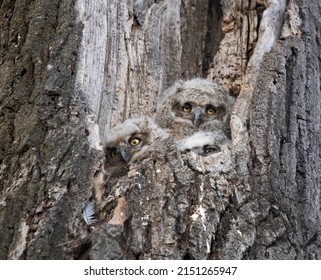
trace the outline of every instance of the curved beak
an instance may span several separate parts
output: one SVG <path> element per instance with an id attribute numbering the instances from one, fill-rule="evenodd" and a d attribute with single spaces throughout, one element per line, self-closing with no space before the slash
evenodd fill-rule
<path id="1" fill-rule="evenodd" d="M 201 111 L 196 111 L 194 114 L 192 121 L 194 125 L 195 126 L 197 127 L 201 124 L 202 120 L 202 115 Z"/>
<path id="2" fill-rule="evenodd" d="M 132 159 L 131 155 L 126 148 L 121 148 L 123 147 L 119 148 L 119 152 L 118 150 L 119 154 L 123 157 L 122 158 L 127 164 L 130 163 L 131 159 Z"/>

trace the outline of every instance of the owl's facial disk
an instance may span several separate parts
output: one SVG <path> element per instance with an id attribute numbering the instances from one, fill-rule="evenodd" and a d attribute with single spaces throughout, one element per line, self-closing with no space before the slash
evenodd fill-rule
<path id="1" fill-rule="evenodd" d="M 180 117 L 184 119 L 189 120 L 192 122 L 193 126 L 197 127 L 203 123 L 207 121 L 210 121 L 214 119 L 223 120 L 224 117 L 226 113 L 226 109 L 225 109 L 224 105 L 223 105 L 216 107 L 210 104 L 208 104 L 204 106 L 199 105 L 189 102 L 182 104 L 177 103 L 174 108 L 176 116 Z"/>
<path id="2" fill-rule="evenodd" d="M 135 134 L 130 137 L 124 140 L 122 143 L 118 144 L 118 146 L 110 148 L 107 151 L 106 156 L 109 161 L 115 161 L 116 159 L 121 161 L 127 164 L 130 164 L 134 157 L 136 153 L 138 153 L 142 149 L 145 144 L 145 139 L 146 141 L 147 136 L 143 134 Z"/>

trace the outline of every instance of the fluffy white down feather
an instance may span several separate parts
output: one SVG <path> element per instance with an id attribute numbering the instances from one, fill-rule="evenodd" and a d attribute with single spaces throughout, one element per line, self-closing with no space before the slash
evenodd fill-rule
<path id="1" fill-rule="evenodd" d="M 226 141 L 226 137 L 223 132 L 219 131 L 215 131 L 217 132 L 198 132 L 190 136 L 185 138 L 177 143 L 178 151 L 183 152 L 187 150 L 192 150 L 196 148 L 200 148 L 205 146 L 208 145 L 217 145 L 221 144 L 225 139 Z"/>

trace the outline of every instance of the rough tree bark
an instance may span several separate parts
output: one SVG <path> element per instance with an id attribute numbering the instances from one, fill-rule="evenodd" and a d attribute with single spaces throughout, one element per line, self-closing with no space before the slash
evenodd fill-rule
<path id="1" fill-rule="evenodd" d="M 1 0 L 0 5 L 0 254 L 1 259 L 319 259 L 321 251 L 320 178 L 321 174 L 320 141 L 320 49 L 321 7 L 319 1 L 286 0 L 246 1 L 219 0 L 209 1 L 179 0 L 75 1 Z M 231 117 L 232 143 L 230 165 L 221 173 L 198 159 L 178 154 L 175 146 L 169 145 L 166 158 L 147 159 L 132 165 L 128 174 L 119 183 L 119 195 L 109 219 L 88 229 L 83 220 L 82 210 L 102 180 L 103 153 L 100 142 L 105 129 L 130 117 L 154 114 L 158 96 L 177 79 L 189 79 L 197 76 L 209 78 L 229 89 L 231 94 L 237 97 Z"/>

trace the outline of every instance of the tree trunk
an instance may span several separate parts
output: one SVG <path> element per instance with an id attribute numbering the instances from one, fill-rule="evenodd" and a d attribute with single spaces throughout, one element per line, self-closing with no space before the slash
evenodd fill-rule
<path id="1" fill-rule="evenodd" d="M 320 152 L 320 49 L 321 7 L 318 1 L 289 0 L 243 1 L 220 0 L 140 1 L 136 0 L 118 1 L 75 1 L 1 0 L 0 8 L 0 259 L 317 259 L 321 257 L 320 188 L 321 165 Z M 128 118 L 154 114 L 157 101 L 165 89 L 179 79 L 187 80 L 194 77 L 205 77 L 226 88 L 236 99 L 231 116 L 232 142 L 229 167 L 221 173 L 197 159 L 178 153 L 175 146 L 169 146 L 165 158 L 151 157 L 131 165 L 128 173 L 117 183 L 118 191 L 106 220 L 87 227 L 81 212 L 90 199 L 97 199 L 97 190 L 106 183 L 103 177 L 104 154 L 100 143 L 105 130 Z"/>

